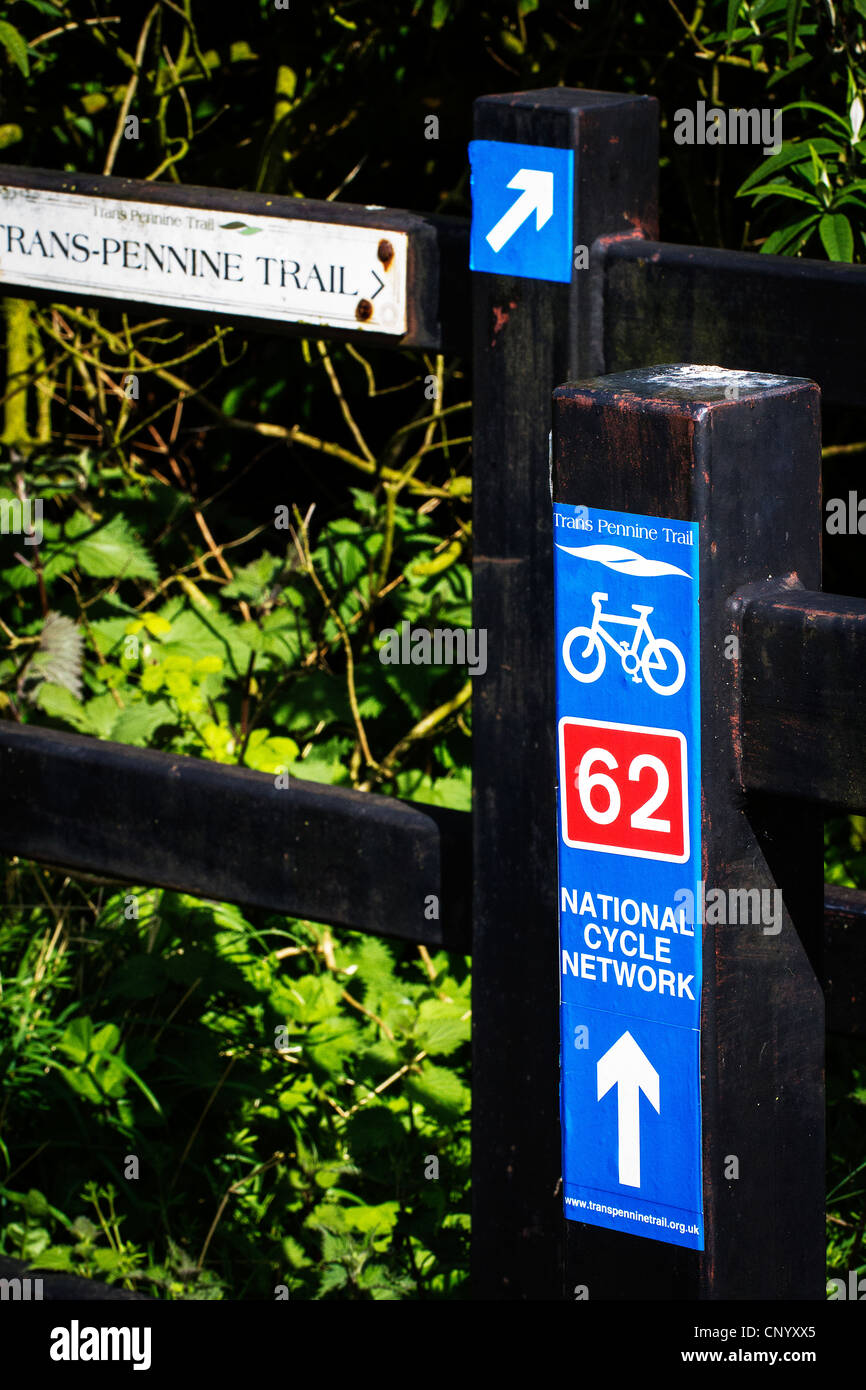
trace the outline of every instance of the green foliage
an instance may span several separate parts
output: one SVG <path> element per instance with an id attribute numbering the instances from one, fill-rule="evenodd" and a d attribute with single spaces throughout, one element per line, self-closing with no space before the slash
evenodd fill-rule
<path id="1" fill-rule="evenodd" d="M 866 1251 L 864 1247 L 864 1197 L 866 1193 L 866 1160 L 863 1156 L 863 1134 L 866 1121 L 866 1046 L 863 1039 L 843 1039 L 831 1036 L 828 1040 L 826 1064 L 828 1117 L 827 1147 L 828 1161 L 828 1236 L 827 1259 L 828 1276 L 841 1277 L 847 1286 L 849 1271 L 856 1271 L 858 1279 L 866 1275 Z"/>
<path id="2" fill-rule="evenodd" d="M 854 815 L 829 819 L 825 824 L 825 881 L 851 888 L 861 888 L 866 882 L 866 815 Z"/>
<path id="3" fill-rule="evenodd" d="M 864 111 L 861 96 L 854 95 L 845 119 L 818 103 L 799 101 L 782 110 L 817 111 L 823 116 L 818 129 L 824 133 L 815 139 L 786 141 L 778 154 L 770 158 L 742 184 L 738 196 L 749 196 L 755 206 L 768 199 L 799 204 L 763 243 L 761 249 L 766 253 L 793 254 L 809 249 L 814 253 L 816 235 L 830 260 L 850 262 L 854 259 L 855 245 L 852 217 L 859 230 L 859 239 L 866 247 L 866 231 L 863 224 L 866 207 L 866 167 L 863 160 L 866 142 L 859 140 Z"/>
<path id="4" fill-rule="evenodd" d="M 25 78 L 29 76 L 29 61 L 27 44 L 18 30 L 11 24 L 5 20 L 0 22 L 0 42 L 9 57 L 17 66 Z"/>
<path id="5" fill-rule="evenodd" d="M 11 914 L 0 936 L 0 1058 L 6 1078 L 0 1134 L 8 1175 L 0 1186 L 1 1252 L 173 1297 L 273 1297 L 276 1285 L 287 1284 L 291 1298 L 456 1297 L 465 1281 L 467 1231 L 469 979 L 468 963 L 388 945 L 376 939 L 261 915 L 254 923 L 238 909 L 167 892 L 140 891 L 137 918 L 128 916 L 131 895 L 99 891 L 79 940 L 59 929 L 34 932 L 38 909 Z M 29 897 L 41 885 L 61 920 L 84 905 L 84 893 L 34 868 L 16 876 Z M 25 1164 L 32 1187 L 23 1195 L 12 1180 Z M 139 1159 L 140 1178 L 123 1181 L 129 1155 Z M 424 1178 L 430 1155 L 439 1157 L 439 1178 Z M 84 1214 L 89 1203 L 98 1212 L 96 1224 Z M 119 1022 L 93 1023 L 93 1013 Z M 87 1175 L 97 1168 L 101 1189 Z"/>

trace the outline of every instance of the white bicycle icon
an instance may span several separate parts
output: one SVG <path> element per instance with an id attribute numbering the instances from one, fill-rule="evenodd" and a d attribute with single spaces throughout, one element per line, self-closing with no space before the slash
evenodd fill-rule
<path id="1" fill-rule="evenodd" d="M 671 640 L 654 637 L 647 616 L 654 611 L 653 606 L 631 605 L 638 618 L 604 613 L 604 623 L 633 626 L 635 630 L 633 641 L 615 641 L 602 624 L 601 604 L 608 599 L 607 593 L 592 593 L 593 618 L 591 627 L 579 626 L 569 630 L 563 644 L 563 659 L 570 674 L 579 682 L 590 683 L 600 678 L 605 667 L 606 655 L 604 643 L 608 644 L 620 659 L 624 671 L 638 684 L 641 680 L 640 671 L 650 688 L 660 695 L 673 695 L 682 687 L 686 673 L 685 660 L 679 648 Z M 585 639 L 585 646 L 577 655 L 577 660 L 588 664 L 581 671 L 571 657 L 572 644 L 579 639 Z M 642 654 L 637 654 L 642 638 L 646 639 Z"/>

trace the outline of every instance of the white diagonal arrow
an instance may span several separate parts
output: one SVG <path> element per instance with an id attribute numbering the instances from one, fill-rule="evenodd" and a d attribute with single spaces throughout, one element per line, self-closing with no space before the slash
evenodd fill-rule
<path id="1" fill-rule="evenodd" d="M 522 168 L 506 186 L 510 189 L 523 189 L 522 193 L 487 235 L 486 240 L 497 254 L 507 242 L 532 213 L 536 212 L 536 230 L 540 230 L 553 215 L 554 205 L 553 197 L 554 177 L 551 171 Z"/>
<path id="2" fill-rule="evenodd" d="M 659 1114 L 659 1076 L 630 1033 L 626 1030 L 597 1063 L 597 1100 L 601 1100 L 614 1085 L 618 1086 L 618 1091 L 619 1183 L 640 1188 L 640 1092 L 641 1090 Z"/>

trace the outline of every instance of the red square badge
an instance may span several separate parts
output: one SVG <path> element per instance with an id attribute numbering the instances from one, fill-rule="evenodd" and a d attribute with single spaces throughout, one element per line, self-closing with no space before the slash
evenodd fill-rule
<path id="1" fill-rule="evenodd" d="M 686 738 L 680 731 L 584 719 L 568 716 L 559 721 L 559 774 L 563 840 L 568 846 L 636 857 L 683 863 L 689 859 L 689 846 Z"/>

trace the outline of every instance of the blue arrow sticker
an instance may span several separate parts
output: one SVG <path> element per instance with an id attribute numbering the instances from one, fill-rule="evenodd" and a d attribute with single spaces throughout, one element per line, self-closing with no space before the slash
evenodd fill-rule
<path id="1" fill-rule="evenodd" d="M 468 145 L 471 170 L 472 214 L 470 242 L 470 266 L 472 270 L 566 283 L 572 279 L 573 245 L 574 154 L 572 150 L 477 139 Z"/>
<path id="2" fill-rule="evenodd" d="M 562 1052 L 561 1105 L 565 1215 L 571 1219 L 703 1250 L 700 1079 L 701 911 L 700 731 L 697 524 L 557 503 L 554 508 L 560 950 Z"/>

